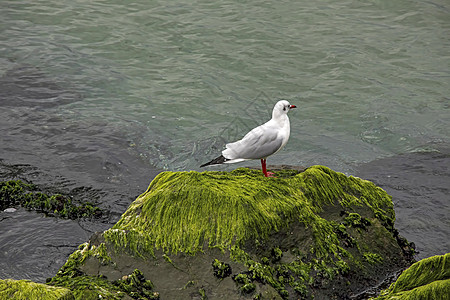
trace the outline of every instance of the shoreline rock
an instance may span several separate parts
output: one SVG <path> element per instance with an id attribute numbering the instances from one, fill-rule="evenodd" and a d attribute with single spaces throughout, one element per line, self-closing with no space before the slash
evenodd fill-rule
<path id="1" fill-rule="evenodd" d="M 45 284 L 35 283 L 31 281 L 27 280 L 15 280 L 9 279 L 1 280 L 0 278 L 0 299 L 32 299 L 65 300 L 71 300 L 75 299 L 70 289 L 66 288 L 51 286 Z"/>
<path id="2" fill-rule="evenodd" d="M 96 235 L 74 252 L 55 277 L 49 279 L 48 284 L 70 288 L 79 300 L 88 286 L 90 292 L 116 300 L 129 293 L 118 288 L 117 282 L 137 269 L 151 283 L 152 289 L 144 289 L 147 297 L 198 299 L 224 297 L 231 299 L 246 298 L 263 299 L 358 298 L 366 297 L 365 290 L 376 285 L 389 275 L 410 265 L 414 251 L 406 240 L 399 238 L 394 227 L 395 216 L 391 197 L 384 191 L 368 181 L 338 173 L 322 166 L 314 166 L 304 170 L 279 170 L 276 178 L 264 178 L 259 171 L 241 168 L 231 172 L 163 172 L 152 181 L 147 191 L 136 199 L 112 228 Z"/>
<path id="3" fill-rule="evenodd" d="M 379 297 L 375 298 L 377 300 L 404 299 L 447 299 L 450 294 L 450 253 L 434 256 L 427 258 L 415 263 L 407 269 L 403 271 L 396 281 L 387 289 L 381 292 Z"/>

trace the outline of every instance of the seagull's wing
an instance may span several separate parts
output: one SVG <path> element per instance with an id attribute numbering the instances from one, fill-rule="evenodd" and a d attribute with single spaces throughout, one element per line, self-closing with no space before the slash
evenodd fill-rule
<path id="1" fill-rule="evenodd" d="M 268 157 L 278 151 L 282 145 L 283 139 L 279 134 L 279 128 L 269 121 L 269 122 L 255 128 L 245 135 L 244 138 L 236 142 L 227 144 L 225 150 L 221 153 L 227 160 L 237 160 L 235 162 L 250 159 L 259 159 Z"/>

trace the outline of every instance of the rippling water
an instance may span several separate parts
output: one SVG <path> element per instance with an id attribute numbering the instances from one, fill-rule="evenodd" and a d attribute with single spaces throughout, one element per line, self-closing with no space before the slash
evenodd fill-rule
<path id="1" fill-rule="evenodd" d="M 300 165 L 324 164 L 336 170 L 352 174 L 369 162 L 390 158 L 404 159 L 404 153 L 449 153 L 450 97 L 450 7 L 447 1 L 292 1 L 268 3 L 260 1 L 179 1 L 175 3 L 150 1 L 2 1 L 0 10 L 0 158 L 7 164 L 26 164 L 38 171 L 21 173 L 24 177 L 39 183 L 70 189 L 85 185 L 101 191 L 101 204 L 118 216 L 159 170 L 199 170 L 198 166 L 219 154 L 224 142 L 242 137 L 250 128 L 269 119 L 273 104 L 280 99 L 287 99 L 300 108 L 291 113 L 291 139 L 283 151 L 269 159 L 269 163 Z M 23 240 L 16 246 L 21 252 L 32 234 L 20 235 L 34 225 L 49 233 L 54 225 L 64 229 L 71 222 L 36 221 L 36 216 L 21 212 L 18 216 L 0 222 L 2 241 Z M 24 267 L 5 273 L 4 277 L 27 277 L 40 281 L 54 272 L 56 267 L 30 276 Z M 448 221 L 437 225 L 440 236 L 448 236 Z M 441 200 L 430 204 L 448 210 L 448 201 Z M 415 213 L 401 205 L 402 214 Z M 18 257 L 13 257 L 12 264 L 23 264 Z M 429 248 L 423 256 L 436 254 Z M 78 244 L 80 237 L 68 243 Z M 6 226 L 12 235 L 4 234 Z M 2 178 L 12 175 L 5 171 Z M 19 222 L 22 217 L 30 221 Z"/>

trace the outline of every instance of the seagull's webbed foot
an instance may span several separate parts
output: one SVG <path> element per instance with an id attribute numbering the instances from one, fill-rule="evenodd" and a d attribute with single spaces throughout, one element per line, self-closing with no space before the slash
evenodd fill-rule
<path id="1" fill-rule="evenodd" d="M 273 172 L 270 172 L 266 170 L 266 159 L 261 159 L 262 171 L 265 177 L 275 177 Z"/>
<path id="2" fill-rule="evenodd" d="M 274 177 L 275 178 L 274 174 L 275 176 L 275 173 L 268 171 L 264 174 L 266 178 L 267 177 Z"/>

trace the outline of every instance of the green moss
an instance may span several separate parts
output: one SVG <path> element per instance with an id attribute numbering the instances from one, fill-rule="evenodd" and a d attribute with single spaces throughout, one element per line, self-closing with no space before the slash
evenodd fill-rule
<path id="1" fill-rule="evenodd" d="M 250 294 L 254 292 L 256 288 L 256 285 L 253 283 L 252 282 L 253 279 L 249 278 L 247 274 L 241 273 L 238 274 L 232 277 L 233 279 L 239 287 L 239 291 L 243 294 Z"/>
<path id="2" fill-rule="evenodd" d="M 43 284 L 36 283 L 26 280 L 15 280 L 7 279 L 5 280 L 0 280 L 0 299 L 22 300 L 33 299 L 46 299 L 50 300 L 54 299 L 63 300 L 70 300 L 75 299 L 74 296 L 70 290 L 66 288 L 56 287 Z"/>
<path id="3" fill-rule="evenodd" d="M 348 226 L 356 228 L 365 229 L 366 229 L 366 227 L 371 225 L 371 223 L 369 219 L 362 217 L 358 214 L 356 213 L 348 213 L 347 217 L 345 217 L 344 222 L 345 225 Z"/>
<path id="4" fill-rule="evenodd" d="M 422 260 L 414 264 L 400 275 L 393 287 L 392 292 L 396 292 L 400 291 L 409 290 L 416 287 L 422 286 L 435 281 L 440 280 L 450 279 L 450 253 L 440 256 L 435 256 L 428 258 Z"/>
<path id="5" fill-rule="evenodd" d="M 9 207 L 20 206 L 42 212 L 48 215 L 52 215 L 64 218 L 76 219 L 76 218 L 96 216 L 97 217 L 101 216 L 102 212 L 98 207 L 94 207 L 92 203 L 87 202 L 78 204 L 75 204 L 70 197 L 58 194 L 54 195 L 48 195 L 39 191 L 35 185 L 31 184 L 27 184 L 19 180 L 0 182 L 0 209 L 4 209 Z"/>
<path id="6" fill-rule="evenodd" d="M 297 281 L 292 281 L 290 284 L 290 285 L 296 293 L 300 296 L 304 298 L 308 295 L 308 291 L 306 285 Z"/>
<path id="7" fill-rule="evenodd" d="M 10 181 L 0 182 L 0 209 L 2 210 L 6 208 L 15 206 L 22 202 L 23 200 L 26 189 L 32 189 L 33 187 L 32 185 L 24 183 L 20 180 L 12 181 L 14 180 Z"/>
<path id="8" fill-rule="evenodd" d="M 146 280 L 143 275 L 139 270 L 135 270 L 132 274 L 124 276 L 121 280 L 111 282 L 104 277 L 100 276 L 89 276 L 83 273 L 80 267 L 85 263 L 88 258 L 97 259 L 101 265 L 111 264 L 114 265 L 108 254 L 107 246 L 103 243 L 97 246 L 88 243 L 84 243 L 71 255 L 65 264 L 58 272 L 55 277 L 49 279 L 47 283 L 54 286 L 64 287 L 70 289 L 77 300 L 88 299 L 121 299 L 126 295 L 136 299 L 159 299 L 159 293 L 152 291 L 153 285 L 150 280 Z"/>
<path id="9" fill-rule="evenodd" d="M 164 260 L 173 266 L 175 266 L 172 260 L 167 254 L 163 254 L 163 256 Z"/>
<path id="10" fill-rule="evenodd" d="M 130 296 L 135 299 L 159 299 L 159 293 L 152 291 L 154 287 L 152 282 L 150 280 L 146 280 L 143 274 L 140 270 L 136 269 L 131 274 L 122 278 L 112 283 L 116 286 L 122 291 L 126 292 Z"/>
<path id="11" fill-rule="evenodd" d="M 432 282 L 424 286 L 421 286 L 408 291 L 400 292 L 394 294 L 387 299 L 406 299 L 404 300 L 413 299 L 426 299 L 435 300 L 448 299 L 450 292 L 450 279 L 445 280 L 441 280 Z"/>
<path id="12" fill-rule="evenodd" d="M 435 256 L 424 259 L 414 264 L 400 275 L 396 282 L 391 285 L 390 288 L 382 292 L 380 296 L 376 299 L 428 299 L 447 299 L 450 294 L 450 253 L 440 256 Z"/>
<path id="13" fill-rule="evenodd" d="M 108 254 L 108 251 L 106 245 L 103 243 L 102 243 L 97 247 L 91 247 L 93 248 L 92 253 L 93 257 L 97 258 L 103 266 L 104 265 L 111 264 L 113 263 L 111 258 Z"/>
<path id="14" fill-rule="evenodd" d="M 240 289 L 242 293 L 246 294 L 250 294 L 254 292 L 256 288 L 256 285 L 253 283 L 247 283 L 243 285 Z"/>
<path id="15" fill-rule="evenodd" d="M 311 263 L 304 263 L 297 259 L 289 263 L 276 263 L 273 265 L 265 265 L 252 260 L 247 260 L 246 263 L 248 270 L 245 274 L 241 273 L 233 277 L 235 282 L 241 284 L 240 290 L 244 291 L 243 289 L 248 290 L 252 281 L 256 281 L 264 284 L 268 284 L 274 288 L 282 298 L 286 299 L 289 298 L 289 293 L 286 288 L 289 286 L 299 295 L 307 296 L 307 284 L 312 284 L 312 277 L 310 277 L 311 267 Z"/>
<path id="16" fill-rule="evenodd" d="M 364 253 L 363 252 L 363 257 L 371 264 L 381 263 L 383 260 L 383 259 L 379 254 L 368 252 Z"/>
<path id="17" fill-rule="evenodd" d="M 195 285 L 195 281 L 191 280 L 189 281 L 184 285 L 183 289 L 188 289 L 186 288 L 193 287 Z"/>
<path id="18" fill-rule="evenodd" d="M 275 262 L 280 261 L 283 255 L 283 253 L 281 249 L 277 247 L 272 249 L 272 261 Z"/>
<path id="19" fill-rule="evenodd" d="M 201 300 L 206 300 L 208 299 L 206 293 L 205 289 L 203 288 L 199 288 L 199 289 L 198 291 L 201 297 Z"/>
<path id="20" fill-rule="evenodd" d="M 235 245 L 231 247 L 230 252 L 230 258 L 235 261 L 238 262 L 244 263 L 245 264 L 251 259 L 250 255 L 240 248 L 237 246 Z"/>
<path id="21" fill-rule="evenodd" d="M 103 264 L 111 262 L 111 258 L 106 254 L 106 248 L 103 243 L 99 246 L 91 245 L 89 243 L 85 243 L 80 245 L 78 250 L 71 254 L 63 267 L 58 272 L 55 277 L 51 278 L 46 282 L 50 285 L 58 286 L 68 288 L 72 291 L 76 299 L 97 299 L 101 297 L 105 299 L 121 299 L 124 294 L 119 288 L 115 286 L 104 277 L 94 276 L 87 276 L 80 270 L 80 266 L 89 258 L 92 257 L 98 259 L 101 264 Z"/>
<path id="22" fill-rule="evenodd" d="M 215 276 L 218 278 L 222 279 L 229 276 L 232 272 L 231 266 L 227 263 L 219 261 L 220 260 L 215 259 L 212 264 L 214 276 Z"/>
<path id="23" fill-rule="evenodd" d="M 233 275 L 233 279 L 236 283 L 245 284 L 250 282 L 248 276 L 246 274 L 240 273 L 238 274 L 234 276 Z"/>
<path id="24" fill-rule="evenodd" d="M 79 274 L 78 276 L 72 277 L 57 277 L 47 284 L 65 287 L 71 290 L 76 300 L 93 299 L 122 299 L 125 294 L 120 288 L 114 285 L 104 277 L 94 276 L 88 276 Z"/>
<path id="25" fill-rule="evenodd" d="M 155 248 L 176 253 L 180 251 L 193 254 L 202 250 L 204 245 L 228 249 L 234 245 L 240 245 L 249 240 L 264 240 L 271 233 L 279 230 L 296 220 L 312 227 L 316 243 L 314 250 L 318 256 L 327 257 L 330 252 L 334 254 L 339 250 L 336 246 L 339 242 L 331 224 L 319 216 L 322 205 L 336 203 L 344 207 L 355 205 L 366 205 L 375 213 L 382 213 L 390 218 L 394 217 L 392 202 L 390 196 L 370 182 L 334 172 L 324 166 L 314 166 L 299 174 L 285 178 L 264 178 L 259 172 L 246 169 L 238 169 L 232 172 L 163 172 L 154 179 L 146 192 L 136 199 L 113 228 L 104 233 L 104 238 L 120 247 L 126 246 L 135 255 L 152 255 Z"/>
<path id="26" fill-rule="evenodd" d="M 333 223 L 333 230 L 337 235 L 337 236 L 342 243 L 345 247 L 349 248 L 358 247 L 356 239 L 349 234 L 346 226 L 342 224 L 339 224 Z"/>

